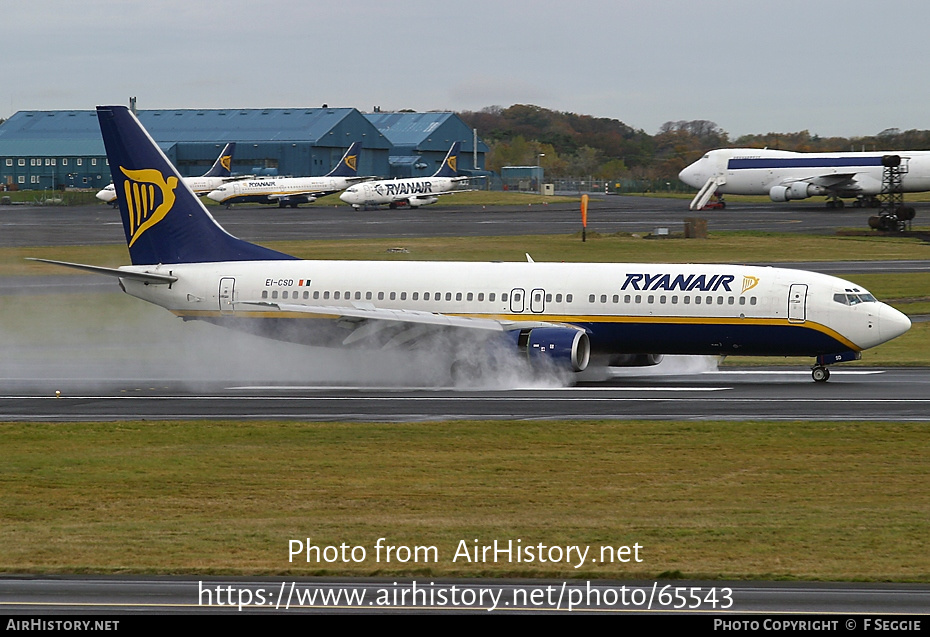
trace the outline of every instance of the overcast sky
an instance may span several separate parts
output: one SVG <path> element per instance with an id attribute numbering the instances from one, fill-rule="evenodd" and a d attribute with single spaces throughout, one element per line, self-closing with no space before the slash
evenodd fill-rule
<path id="1" fill-rule="evenodd" d="M 712 120 L 734 137 L 748 133 L 809 131 L 822 136 L 866 136 L 889 128 L 930 129 L 930 60 L 926 43 L 930 25 L 930 3 L 925 0 L 870 1 L 866 0 L 614 0 L 540 1 L 472 0 L 468 3 L 366 0 L 320 2 L 315 0 L 132 1 L 122 0 L 0 0 L 0 118 L 21 110 L 90 109 L 99 104 L 124 104 L 137 95 L 139 108 L 315 107 L 322 105 L 389 110 L 476 110 L 492 105 L 533 104 L 555 110 L 617 119 L 653 135 L 666 120 Z"/>

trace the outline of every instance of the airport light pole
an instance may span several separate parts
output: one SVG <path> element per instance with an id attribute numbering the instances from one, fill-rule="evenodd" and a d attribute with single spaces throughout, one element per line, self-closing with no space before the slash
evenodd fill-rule
<path id="1" fill-rule="evenodd" d="M 537 153 L 537 187 L 538 193 L 542 195 L 543 189 L 543 181 L 541 175 L 542 174 L 541 167 L 541 157 L 545 156 L 545 153 Z"/>

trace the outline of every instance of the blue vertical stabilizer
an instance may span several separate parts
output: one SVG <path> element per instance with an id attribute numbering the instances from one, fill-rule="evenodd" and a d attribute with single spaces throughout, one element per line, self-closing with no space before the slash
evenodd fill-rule
<path id="1" fill-rule="evenodd" d="M 128 108 L 121 106 L 97 106 L 97 113 L 118 201 L 131 260 L 134 265 L 231 261 L 294 259 L 294 257 L 243 241 L 227 233 L 213 218 L 198 198 L 184 185 L 178 172 Z"/>

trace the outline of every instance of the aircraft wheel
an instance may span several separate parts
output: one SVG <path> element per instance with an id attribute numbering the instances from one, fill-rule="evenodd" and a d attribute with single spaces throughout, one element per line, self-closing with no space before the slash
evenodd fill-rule
<path id="1" fill-rule="evenodd" d="M 821 383 L 825 382 L 829 379 L 830 375 L 829 369 L 825 367 L 817 366 L 812 369 L 812 377 L 815 382 Z"/>

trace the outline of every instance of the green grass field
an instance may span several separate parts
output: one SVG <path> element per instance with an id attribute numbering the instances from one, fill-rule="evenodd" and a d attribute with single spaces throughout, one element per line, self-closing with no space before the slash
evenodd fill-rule
<path id="1" fill-rule="evenodd" d="M 0 424 L 4 442 L 0 539 L 0 570 L 7 572 L 313 574 L 623 578 L 771 578 L 925 582 L 930 580 L 930 557 L 925 548 L 930 525 L 930 432 L 924 423 L 837 422 L 620 422 L 612 421 L 392 423 L 194 422 Z M 470 545 L 521 539 L 524 545 L 590 546 L 589 560 L 579 569 L 563 564 L 471 563 L 453 558 L 460 541 Z M 366 560 L 354 564 L 288 561 L 291 538 L 319 546 L 365 546 Z M 390 546 L 436 546 L 436 560 L 376 562 L 373 547 L 382 536 Z M 601 563 L 601 547 L 631 546 L 641 544 L 642 563 Z"/>

